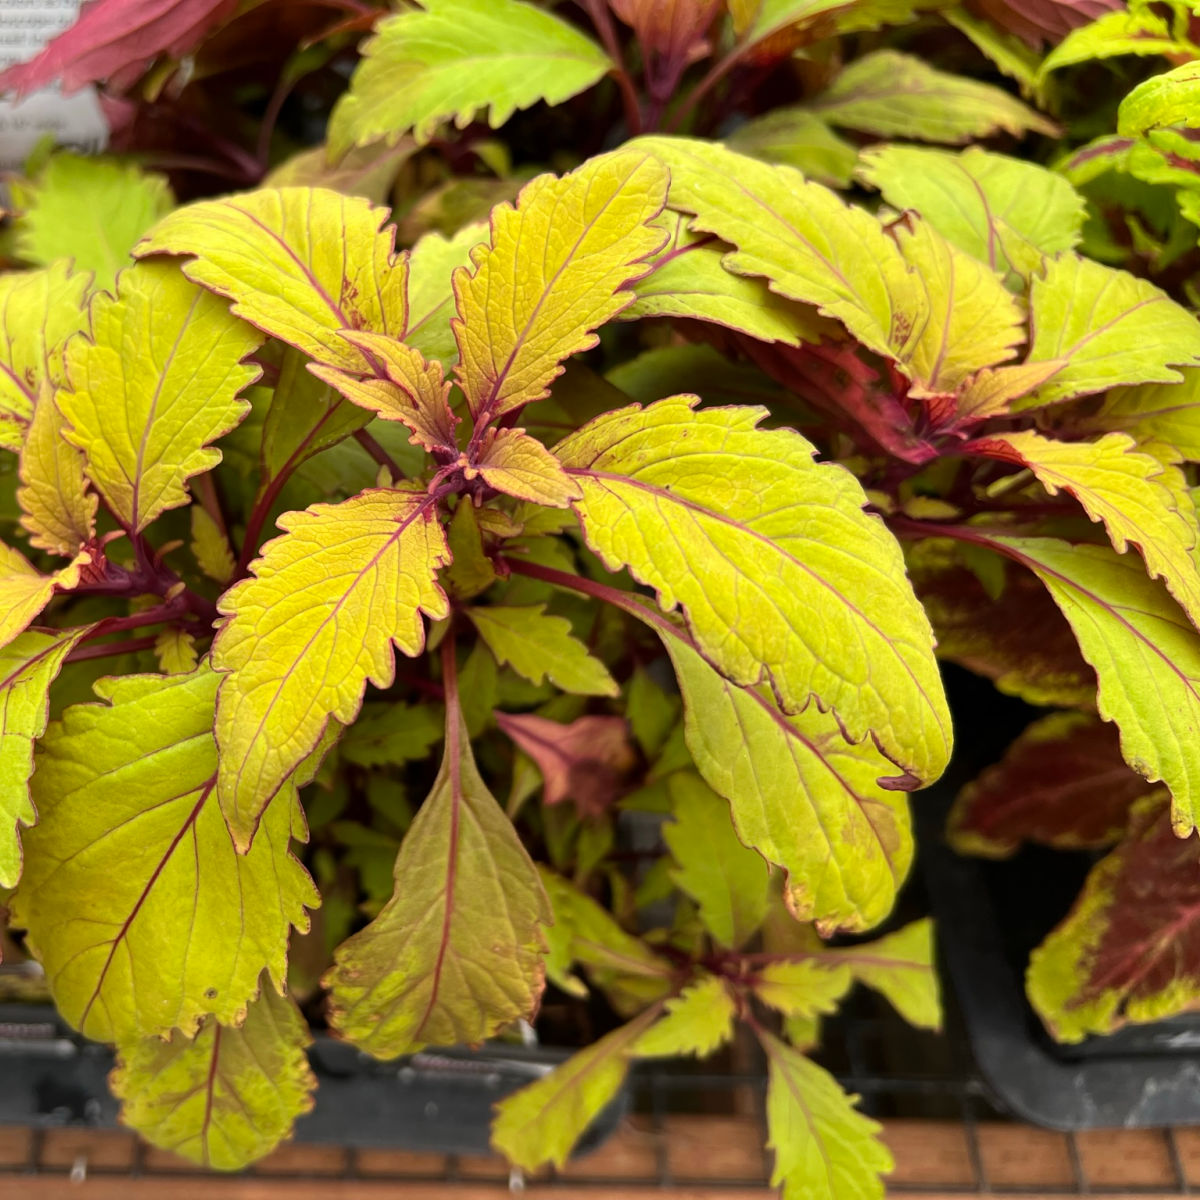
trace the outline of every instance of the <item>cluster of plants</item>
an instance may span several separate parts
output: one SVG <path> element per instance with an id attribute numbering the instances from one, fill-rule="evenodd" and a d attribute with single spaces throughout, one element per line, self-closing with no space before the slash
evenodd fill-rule
<path id="1" fill-rule="evenodd" d="M 1068 1039 L 1195 1005 L 1196 824 L 1200 801 L 1200 559 L 1192 461 L 1200 461 L 1200 141 L 1200 34 L 1188 4 L 997 0 L 961 7 L 932 0 L 426 0 L 387 14 L 361 0 L 286 6 L 300 15 L 264 49 L 273 2 L 95 0 L 38 59 L 0 75 L 0 88 L 100 82 L 122 154 L 94 160 L 46 147 L 12 183 L 0 278 L 0 892 L 8 911 L 7 951 L 36 958 L 62 1018 L 119 1053 L 112 1083 L 127 1122 L 151 1141 L 218 1169 L 235 1169 L 270 1151 L 314 1101 L 305 1049 L 315 1024 L 381 1058 L 504 1036 L 535 1016 L 544 995 L 604 995 L 611 1021 L 563 1065 L 498 1106 L 493 1145 L 519 1167 L 559 1165 L 638 1059 L 713 1053 L 743 1029 L 762 1046 L 775 1180 L 786 1196 L 879 1196 L 890 1161 L 877 1127 L 810 1056 L 820 1024 L 858 980 L 922 1028 L 940 1023 L 929 921 L 884 929 L 914 857 L 908 795 L 943 774 L 953 738 L 937 657 L 963 664 L 1033 704 L 1055 708 L 958 801 L 950 832 L 964 849 L 1005 853 L 1023 839 L 1114 848 L 1032 964 L 1030 994 L 1051 1029 Z M 655 850 L 631 852 L 623 833 L 632 819 L 662 826 Z M 197 123 L 210 132 L 203 155 L 182 152 Z"/>

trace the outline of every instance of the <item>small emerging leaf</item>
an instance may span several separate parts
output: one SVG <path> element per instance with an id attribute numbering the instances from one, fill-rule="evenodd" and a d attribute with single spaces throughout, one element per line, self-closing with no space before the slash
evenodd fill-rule
<path id="1" fill-rule="evenodd" d="M 544 507 L 565 508 L 582 496 L 579 486 L 566 474 L 558 460 L 541 443 L 520 429 L 493 429 L 488 431 L 475 464 L 465 470 L 468 480 L 478 474 L 486 484 L 500 492 Z"/>
<path id="2" fill-rule="evenodd" d="M 669 1057 L 692 1055 L 701 1058 L 708 1057 L 731 1039 L 736 1012 L 734 1000 L 721 977 L 706 974 L 683 990 L 678 996 L 666 1002 L 663 1016 L 638 1039 L 633 1052 L 638 1058 Z"/>
<path id="3" fill-rule="evenodd" d="M 510 665 L 519 675 L 538 685 L 548 676 L 557 687 L 574 694 L 616 696 L 619 691 L 618 685 L 602 662 L 590 654 L 582 642 L 572 636 L 570 622 L 564 618 L 545 614 L 543 605 L 525 607 L 492 606 L 467 608 L 466 612 L 500 665 Z"/>
<path id="4" fill-rule="evenodd" d="M 227 584 L 232 580 L 236 567 L 235 561 L 228 538 L 214 519 L 201 505 L 197 504 L 191 508 L 191 538 L 190 547 L 202 571 L 210 578 L 221 584 Z"/>

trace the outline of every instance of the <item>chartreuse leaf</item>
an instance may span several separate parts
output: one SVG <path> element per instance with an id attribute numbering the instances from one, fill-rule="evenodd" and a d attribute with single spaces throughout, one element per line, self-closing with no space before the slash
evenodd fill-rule
<path id="1" fill-rule="evenodd" d="M 368 330 L 402 336 L 407 320 L 406 259 L 394 251 L 394 228 L 382 228 L 389 211 L 327 189 L 291 187 L 259 190 L 219 200 L 202 201 L 176 210 L 159 223 L 135 249 L 137 255 L 167 254 L 189 256 L 183 272 L 194 282 L 233 301 L 231 312 L 318 361 L 355 370 L 363 369 L 362 355 L 337 332 L 341 329 Z"/>
<path id="2" fill-rule="evenodd" d="M 1026 841 L 1067 849 L 1092 849 L 1111 846 L 1125 829 L 1132 804 L 1147 794 L 1151 786 L 1122 760 L 1117 727 L 1086 712 L 1058 712 L 1031 723 L 1009 747 L 1002 761 L 990 767 L 959 793 L 948 820 L 947 837 L 958 852 L 992 858 L 1008 858 Z"/>
<path id="3" fill-rule="evenodd" d="M 263 425 L 260 455 L 262 474 L 259 495 L 278 488 L 282 480 L 303 463 L 364 427 L 371 420 L 369 412 L 340 398 L 317 372 L 309 372 L 304 355 L 288 348 L 282 356 L 278 378 Z"/>
<path id="4" fill-rule="evenodd" d="M 838 327 L 817 316 L 812 309 L 772 293 L 763 279 L 728 272 L 722 262 L 732 248 L 708 236 L 688 233 L 685 217 L 670 212 L 661 220 L 674 234 L 648 274 L 634 284 L 635 300 L 621 315 L 622 319 L 669 317 L 703 320 L 738 330 L 762 341 L 799 345 L 802 341 L 819 342 L 822 336 L 838 337 Z"/>
<path id="5" fill-rule="evenodd" d="M 1037 392 L 1011 405 L 1017 411 L 1106 390 L 1114 385 L 1177 382 L 1183 378 L 1173 367 L 1200 364 L 1200 322 L 1152 283 L 1069 252 L 1048 260 L 1043 274 L 1033 278 L 1031 300 L 1033 336 L 1029 356 L 1032 361 L 1063 360 L 1063 366 Z"/>
<path id="6" fill-rule="evenodd" d="M 514 111 L 541 101 L 557 105 L 596 83 L 613 65 L 597 44 L 558 17 L 521 0 L 422 0 L 422 8 L 390 16 L 379 23 L 375 35 L 363 48 L 364 58 L 352 78 L 349 93 L 335 106 L 328 138 L 334 156 L 381 135 L 393 139 L 411 131 L 419 144 L 430 140 L 440 123 L 451 118 L 462 129 L 484 111 L 493 129 L 505 123 Z"/>
<path id="7" fill-rule="evenodd" d="M 201 505 L 197 504 L 191 508 L 191 538 L 190 547 L 200 569 L 210 578 L 221 584 L 230 583 L 236 569 L 236 564 L 228 538 L 216 521 Z"/>
<path id="8" fill-rule="evenodd" d="M 672 397 L 643 409 L 636 405 L 599 417 L 560 443 L 555 453 L 584 492 L 575 506 L 589 544 L 612 571 L 627 566 L 638 580 L 653 587 L 666 611 L 680 605 L 700 651 L 735 683 L 752 684 L 768 679 L 786 711 L 799 711 L 815 696 L 822 707 L 834 709 L 851 738 L 862 739 L 870 730 L 894 762 L 921 779 L 936 778 L 944 768 L 949 749 L 949 721 L 926 618 L 908 583 L 899 546 L 880 520 L 863 512 L 865 496 L 855 478 L 838 465 L 813 463 L 813 446 L 794 431 L 757 429 L 766 410 L 749 407 L 695 410 L 695 397 Z"/>
<path id="9" fill-rule="evenodd" d="M 204 1015 L 236 1025 L 257 993 L 264 968 L 277 990 L 284 986 L 289 929 L 309 927 L 305 908 L 320 903 L 311 879 L 290 851 L 291 838 L 306 835 L 294 787 L 288 787 L 266 813 L 255 845 L 247 855 L 238 854 L 215 798 L 217 755 L 211 731 L 218 676 L 204 665 L 189 675 L 145 675 L 101 680 L 95 687 L 103 703 L 72 706 L 41 740 L 31 791 L 41 819 L 25 836 L 25 873 L 12 902 L 14 922 L 28 930 L 28 943 L 42 963 L 60 1014 L 88 1038 L 122 1044 L 179 1030 L 192 1037 Z"/>
<path id="10" fill-rule="evenodd" d="M 941 1028 L 942 1016 L 938 976 L 934 964 L 934 927 L 931 919 L 923 918 L 870 943 L 827 951 L 825 956 L 831 961 L 847 967 L 854 978 L 882 994 L 909 1023 L 920 1028 L 935 1030 Z"/>
<path id="11" fill-rule="evenodd" d="M 520 429 L 490 429 L 485 436 L 474 465 L 465 469 L 467 479 L 478 476 L 489 486 L 500 492 L 544 507 L 566 508 L 581 496 L 580 488 L 566 473 L 556 458 L 538 441 Z"/>
<path id="12" fill-rule="evenodd" d="M 1009 293 L 993 269 L 954 246 L 928 222 L 917 218 L 897 225 L 893 231 L 904 257 L 917 273 L 927 295 L 927 317 L 898 359 L 919 393 L 936 394 L 953 392 L 978 370 L 1011 359 L 1024 336 L 1025 315 L 1016 298 Z"/>
<path id="13" fill-rule="evenodd" d="M 45 731 L 48 714 L 48 692 L 67 655 L 88 630 L 78 629 L 62 633 L 25 632 L 0 650 L 0 888 L 14 887 L 20 877 L 22 858 L 19 825 L 32 825 L 37 816 L 29 792 L 29 781 L 34 765 L 34 743 Z"/>
<path id="14" fill-rule="evenodd" d="M 903 145 L 884 145 L 863 150 L 857 175 L 881 192 L 888 204 L 897 210 L 914 209 L 955 246 L 1004 275 L 1012 271 L 1024 273 L 1019 254 L 1010 257 L 1005 245 L 1017 237 L 1047 256 L 1074 247 L 1079 241 L 1085 210 L 1084 199 L 1063 176 L 1032 163 L 970 147 L 960 153 Z"/>
<path id="15" fill-rule="evenodd" d="M 1025 96 L 1037 92 L 1038 74 L 1041 58 L 1039 52 L 1014 33 L 1001 28 L 984 18 L 960 6 L 941 13 L 943 19 L 961 33 L 1003 73 L 1016 81 Z"/>
<path id="16" fill-rule="evenodd" d="M 477 1043 L 520 1018 L 533 1016 L 544 985 L 542 926 L 551 922 L 551 908 L 535 867 L 512 826 L 478 774 L 459 708 L 452 704 L 447 709 L 446 752 L 438 777 L 403 841 L 395 866 L 396 893 L 371 924 L 339 947 L 323 983 L 330 991 L 330 1021 L 340 1034 L 377 1057 L 390 1058 L 433 1044 Z"/>
<path id="17" fill-rule="evenodd" d="M 663 835 L 675 864 L 670 876 L 675 884 L 698 904 L 702 925 L 726 949 L 740 949 L 758 930 L 770 904 L 768 868 L 760 855 L 740 842 L 731 823 L 729 804 L 691 771 L 673 773 L 667 782 L 673 820 L 664 826 Z"/>
<path id="18" fill-rule="evenodd" d="M 842 188 L 849 186 L 858 156 L 856 148 L 833 132 L 821 118 L 801 107 L 777 109 L 741 125 L 725 140 L 735 150 L 770 162 L 786 164 L 796 168 L 806 177 L 831 187 Z"/>
<path id="19" fill-rule="evenodd" d="M 893 1169 L 893 1158 L 877 1136 L 880 1126 L 854 1109 L 855 1098 L 844 1093 L 833 1077 L 792 1047 L 764 1031 L 758 1035 L 768 1059 L 767 1121 L 770 1147 L 776 1156 L 771 1184 L 782 1187 L 782 1200 L 874 1200 L 885 1195 L 880 1175 Z"/>
<path id="20" fill-rule="evenodd" d="M 785 717 L 762 691 L 738 688 L 722 677 L 680 639 L 665 638 L 684 696 L 686 742 L 705 781 L 729 802 L 739 839 L 788 872 L 784 895 L 796 919 L 816 921 L 825 933 L 838 929 L 860 931 L 878 923 L 890 910 L 913 857 L 906 796 L 880 788 L 876 779 L 887 770 L 887 761 L 868 739 L 857 745 L 846 742 L 835 719 L 813 705 L 797 717 Z"/>
<path id="21" fill-rule="evenodd" d="M 387 688 L 394 677 L 393 644 L 411 656 L 424 648 L 422 612 L 436 619 L 448 615 L 447 601 L 434 576 L 449 559 L 445 538 L 428 496 L 416 486 L 408 489 L 371 489 L 339 504 L 320 504 L 279 518 L 284 535 L 268 543 L 252 567 L 253 577 L 240 582 L 221 599 L 220 610 L 228 618 L 214 642 L 213 663 L 225 675 L 217 707 L 216 732 L 221 757 L 218 790 L 221 806 L 240 849 L 249 846 L 262 811 L 291 771 L 315 747 L 330 717 L 349 725 L 358 712 L 366 682 Z"/>
<path id="22" fill-rule="evenodd" d="M 385 765 L 401 765 L 410 761 L 424 761 L 443 736 L 444 721 L 438 708 L 427 705 L 409 705 L 401 703 L 370 702 L 364 705 L 358 718 L 346 731 L 339 744 L 339 753 L 348 761 L 367 768 Z"/>
<path id="23" fill-rule="evenodd" d="M 817 307 L 821 313 L 841 321 L 853 336 L 872 350 L 888 356 L 904 349 L 913 330 L 925 320 L 924 298 L 898 248 L 873 215 L 847 204 L 829 189 L 806 180 L 792 167 L 768 164 L 713 143 L 690 139 L 653 136 L 629 144 L 658 156 L 670 171 L 670 204 L 694 215 L 692 231 L 712 233 L 737 248 L 724 262 L 735 273 L 766 277 L 776 294 Z"/>
<path id="24" fill-rule="evenodd" d="M 1096 545 L 1072 545 L 1055 539 L 988 536 L 992 543 L 1037 573 L 1072 626 L 1085 659 L 1095 669 L 1099 682 L 1098 709 L 1101 716 L 1118 724 L 1125 761 L 1151 782 L 1164 781 L 1172 795 L 1174 827 L 1179 836 L 1187 836 L 1200 822 L 1200 756 L 1196 755 L 1194 730 L 1200 726 L 1200 635 L 1161 585 L 1147 577 L 1137 559 Z"/>
<path id="25" fill-rule="evenodd" d="M 1124 840 L 1092 869 L 1070 913 L 1032 954 L 1026 980 L 1029 998 L 1054 1037 L 1072 1044 L 1091 1034 L 1109 1033 L 1129 1022 L 1157 1021 L 1195 1008 L 1200 982 L 1200 926 L 1198 922 L 1200 847 L 1195 838 L 1178 838 L 1173 830 L 1168 799 L 1161 791 L 1140 801 L 1133 810 Z"/>
<path id="26" fill-rule="evenodd" d="M 29 533 L 32 546 L 64 556 L 72 556 L 94 536 L 98 497 L 90 491 L 85 477 L 83 455 L 64 437 L 64 423 L 49 383 L 43 383 L 22 448 L 19 468 L 22 485 L 18 490 L 17 497 L 22 511 L 21 524 Z"/>
<path id="27" fill-rule="evenodd" d="M 371 360 L 373 373 L 364 377 L 333 367 L 315 365 L 312 374 L 339 391 L 348 401 L 385 419 L 401 422 L 412 432 L 411 442 L 430 450 L 455 447 L 455 429 L 458 422 L 448 403 L 450 384 L 445 381 L 441 362 L 428 362 L 420 352 L 387 335 L 367 333 L 343 335 Z"/>
<path id="28" fill-rule="evenodd" d="M 557 687 L 572 694 L 615 696 L 619 694 L 618 685 L 602 662 L 589 653 L 585 645 L 572 635 L 570 622 L 566 618 L 545 614 L 543 605 L 518 607 L 500 606 L 467 608 L 466 613 L 500 665 L 509 665 L 524 678 L 538 685 L 548 676 Z"/>
<path id="29" fill-rule="evenodd" d="M 304 1052 L 312 1037 L 294 1001 L 264 986 L 239 1028 L 207 1019 L 192 1040 L 176 1031 L 167 1041 L 153 1036 L 120 1047 L 118 1064 L 110 1079 L 111 1092 L 122 1102 L 121 1120 L 153 1145 L 213 1170 L 238 1170 L 266 1154 L 288 1135 L 296 1118 L 312 1109 L 316 1081 Z"/>
<path id="30" fill-rule="evenodd" d="M 812 1020 L 834 1013 L 854 982 L 849 966 L 832 961 L 822 954 L 809 957 L 769 962 L 758 971 L 753 984 L 754 995 L 790 1019 Z"/>
<path id="31" fill-rule="evenodd" d="M 1125 431 L 1141 441 L 1155 440 L 1169 443 L 1186 461 L 1200 461 L 1200 368 L 1183 368 L 1181 382 L 1113 388 L 1105 394 L 1096 412 L 1081 417 L 1072 424 L 1083 429 Z"/>
<path id="32" fill-rule="evenodd" d="M 1132 10 L 1121 9 L 1104 13 L 1090 23 L 1071 30 L 1061 42 L 1050 51 L 1041 65 L 1042 76 L 1071 65 L 1123 55 L 1163 55 L 1187 51 L 1173 36 L 1166 17 L 1146 6 L 1138 6 Z"/>
<path id="33" fill-rule="evenodd" d="M 540 1079 L 497 1103 L 491 1145 L 515 1165 L 531 1171 L 546 1163 L 564 1166 L 576 1142 L 621 1086 L 638 1042 L 659 1015 L 660 1006 L 655 1005 L 578 1053 Z"/>
<path id="34" fill-rule="evenodd" d="M 454 600 L 469 600 L 487 590 L 498 579 L 493 561 L 484 548 L 483 535 L 478 517 L 479 512 L 468 496 L 461 496 L 457 504 L 447 528 L 448 545 L 452 559 L 451 565 L 440 574 L 439 581 Z"/>
<path id="35" fill-rule="evenodd" d="M 1028 430 L 997 435 L 978 444 L 993 448 L 998 457 L 1013 457 L 1029 468 L 1052 496 L 1063 489 L 1076 498 L 1093 521 L 1103 521 L 1114 549 L 1123 554 L 1131 541 L 1138 546 L 1150 575 L 1162 579 L 1191 620 L 1200 626 L 1200 557 L 1196 556 L 1197 522 L 1196 509 L 1181 471 L 1139 451 L 1133 439 L 1122 433 L 1110 433 L 1093 442 L 1059 442 Z"/>
<path id="36" fill-rule="evenodd" d="M 466 225 L 449 239 L 435 232 L 424 235 L 413 247 L 409 257 L 408 298 L 408 323 L 404 342 L 432 361 L 439 361 L 448 369 L 457 359 L 458 349 L 451 326 L 454 309 L 452 278 L 455 268 L 470 266 L 473 247 L 488 240 L 489 226 L 483 222 Z"/>
<path id="37" fill-rule="evenodd" d="M 187 673 L 195 669 L 198 659 L 194 636 L 188 631 L 178 628 L 170 628 L 161 632 L 156 638 L 153 649 L 161 671 L 165 674 L 176 674 Z"/>
<path id="38" fill-rule="evenodd" d="M 1053 136 L 1059 131 L 1054 123 L 1002 89 L 932 67 L 923 59 L 891 50 L 882 50 L 859 57 L 838 74 L 832 85 L 810 103 L 810 109 L 829 124 L 879 136 L 897 136 L 931 142 L 957 144 L 1003 132 L 1018 135 L 1030 130 Z"/>
<path id="39" fill-rule="evenodd" d="M 1117 134 L 1122 137 L 1136 137 L 1156 128 L 1181 126 L 1192 129 L 1200 124 L 1200 62 L 1192 61 L 1146 80 L 1129 92 L 1121 102 L 1117 116 Z"/>
<path id="40" fill-rule="evenodd" d="M 173 198 L 165 176 L 143 171 L 131 164 L 60 152 L 51 157 L 33 182 L 19 185 L 21 214 L 16 223 L 17 248 L 23 260 L 44 266 L 60 259 L 72 259 L 76 270 L 92 272 L 96 288 L 113 289 L 117 271 L 127 265 L 132 248 L 139 238 L 173 207 Z"/>
<path id="41" fill-rule="evenodd" d="M 224 302 L 186 280 L 171 263 L 147 262 L 135 265 L 121 274 L 116 295 L 99 294 L 92 305 L 92 338 L 76 338 L 66 354 L 71 389 L 58 392 L 58 405 L 71 427 L 68 438 L 85 453 L 88 475 L 121 523 L 139 533 L 163 511 L 188 503 L 187 479 L 218 464 L 221 454 L 208 445 L 235 426 L 250 408 L 238 394 L 259 376 L 259 368 L 241 361 L 263 342 L 258 331 L 231 316 Z"/>
<path id="42" fill-rule="evenodd" d="M 19 450 L 31 417 L 42 381 L 61 382 L 62 346 L 72 334 L 87 327 L 88 315 L 85 301 L 89 280 L 85 273 L 73 273 L 68 263 L 58 263 L 41 271 L 0 273 L 0 448 Z"/>
<path id="43" fill-rule="evenodd" d="M 640 1037 L 633 1048 L 635 1056 L 641 1058 L 693 1055 L 701 1058 L 709 1056 L 729 1041 L 733 1033 L 733 1022 L 736 1012 L 733 998 L 721 977 L 705 973 L 697 981 L 690 984 L 678 995 L 665 1003 L 663 1016 Z"/>
<path id="44" fill-rule="evenodd" d="M 503 204 L 492 211 L 490 244 L 472 252 L 473 272 L 461 269 L 454 274 L 458 316 L 453 325 L 461 355 L 456 374 L 478 425 L 546 396 L 566 357 L 597 344 L 594 330 L 620 312 L 634 297 L 625 288 L 645 268 L 640 264 L 664 244 L 664 231 L 652 223 L 666 200 L 667 176 L 662 166 L 646 153 L 624 150 L 592 159 L 566 176 L 540 175 L 524 187 L 513 206 Z"/>
<path id="45" fill-rule="evenodd" d="M 25 629 L 49 602 L 56 591 L 69 591 L 78 584 L 81 568 L 91 562 L 91 555 L 84 550 L 68 565 L 49 575 L 42 575 L 15 549 L 0 542 L 0 647 L 6 645 Z"/>

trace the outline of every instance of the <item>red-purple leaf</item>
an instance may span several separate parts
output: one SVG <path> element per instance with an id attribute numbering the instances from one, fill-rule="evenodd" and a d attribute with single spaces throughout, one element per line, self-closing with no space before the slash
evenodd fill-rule
<path id="1" fill-rule="evenodd" d="M 0 90 L 26 94 L 58 80 L 66 93 L 103 80 L 122 90 L 136 81 L 161 53 L 178 58 L 194 49 L 206 33 L 235 12 L 238 0 L 91 0 L 82 9 L 77 22 L 53 39 L 33 60 L 11 66 L 0 75 Z"/>
<path id="2" fill-rule="evenodd" d="M 1195 837 L 1177 838 L 1172 831 L 1170 805 L 1162 790 L 1135 806 L 1125 839 L 1093 869 L 1072 911 L 1032 955 L 1027 981 L 1030 999 L 1052 1033 L 1063 1042 L 1078 1042 L 1089 1034 L 1110 1032 L 1129 1022 L 1149 1021 L 1200 1008 L 1200 842 Z"/>
<path id="3" fill-rule="evenodd" d="M 1122 7 L 1121 0 L 973 0 L 970 6 L 1001 29 L 1014 34 L 1037 50 L 1046 42 L 1057 43 L 1073 29 L 1096 19 L 1105 13 Z"/>
<path id="4" fill-rule="evenodd" d="M 948 834 L 955 847 L 964 852 L 999 858 L 1012 854 L 1024 840 L 1064 848 L 1090 848 L 1107 846 L 1118 840 L 1126 827 L 1131 806 L 1150 791 L 1152 787 L 1123 761 L 1116 727 L 1087 713 L 1055 713 L 1031 724 L 1012 745 L 1002 761 L 988 769 L 960 793 L 950 817 Z"/>
<path id="5" fill-rule="evenodd" d="M 584 716 L 566 725 L 531 714 L 516 715 L 496 713 L 498 725 L 535 763 L 544 777 L 544 803 L 551 805 L 570 799 L 583 816 L 601 816 L 621 793 L 626 775 L 633 766 L 635 759 L 625 719 L 613 716 Z"/>

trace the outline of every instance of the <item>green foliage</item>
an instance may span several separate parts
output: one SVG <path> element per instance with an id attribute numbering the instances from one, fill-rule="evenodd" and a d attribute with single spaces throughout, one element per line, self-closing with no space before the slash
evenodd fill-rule
<path id="1" fill-rule="evenodd" d="M 207 25 L 104 78 L 133 105 L 124 137 L 146 165 L 39 150 L 15 185 L 0 293 L 0 870 L 21 952 L 39 959 L 62 1018 L 117 1049 L 124 1119 L 153 1142 L 215 1169 L 238 1169 L 272 1149 L 313 1101 L 302 1010 L 376 1058 L 511 1035 L 552 988 L 590 1008 L 598 1038 L 498 1108 L 493 1145 L 519 1167 L 560 1166 L 638 1058 L 708 1055 L 751 1036 L 767 1054 L 769 1142 L 784 1197 L 881 1196 L 890 1161 L 873 1124 L 808 1056 L 822 1021 L 861 983 L 923 1030 L 941 1024 L 930 921 L 887 926 L 914 856 L 907 792 L 936 781 L 950 759 L 952 722 L 937 657 L 964 665 L 1032 703 L 1056 707 L 959 799 L 950 834 L 962 850 L 1003 856 L 1024 841 L 1106 848 L 1074 910 L 1033 957 L 1029 993 L 1051 1031 L 1068 1039 L 1196 1006 L 1200 964 L 1161 937 L 1195 908 L 1191 833 L 1200 821 L 1200 523 L 1193 494 L 1200 483 L 1200 154 L 1195 149 L 1197 57 L 1182 10 L 1139 4 L 1084 24 L 1041 54 L 990 19 L 920 0 L 732 0 L 726 5 L 427 0 L 380 15 L 345 86 L 357 16 L 333 33 L 296 15 L 302 38 L 264 90 L 217 87 Z M 205 143 L 183 155 L 147 139 L 151 102 Z M 294 115 L 334 104 L 327 144 L 294 151 Z M 628 854 L 629 813 L 662 817 L 661 838 Z M 1092 110 L 1075 83 L 1122 70 Z M 244 7 L 212 34 L 237 41 Z"/>

